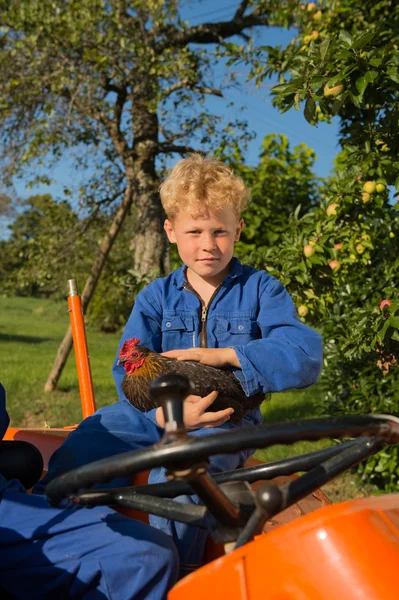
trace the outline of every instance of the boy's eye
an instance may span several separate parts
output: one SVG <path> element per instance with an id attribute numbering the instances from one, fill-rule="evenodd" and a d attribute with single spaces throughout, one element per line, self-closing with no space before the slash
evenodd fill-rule
<path id="1" fill-rule="evenodd" d="M 214 232 L 216 233 L 214 234 L 219 235 L 223 235 L 227 233 L 226 230 L 218 230 Z"/>
<path id="2" fill-rule="evenodd" d="M 190 234 L 200 234 L 200 231 L 198 230 L 193 230 L 188 232 Z"/>

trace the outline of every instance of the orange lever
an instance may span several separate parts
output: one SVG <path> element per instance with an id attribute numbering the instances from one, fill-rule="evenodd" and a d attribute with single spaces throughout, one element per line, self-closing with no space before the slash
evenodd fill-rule
<path id="1" fill-rule="evenodd" d="M 83 419 L 95 413 L 96 409 L 95 399 L 88 348 L 81 299 L 78 293 L 76 280 L 72 279 L 68 281 L 68 288 L 69 292 L 68 299 L 68 304 L 72 333 L 79 385 L 82 409 Z"/>

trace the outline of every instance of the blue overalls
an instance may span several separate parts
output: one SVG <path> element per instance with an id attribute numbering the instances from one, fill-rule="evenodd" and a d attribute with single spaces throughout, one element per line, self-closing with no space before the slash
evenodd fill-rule
<path id="1" fill-rule="evenodd" d="M 17 480 L 7 481 L 0 474 L 0 589 L 19 599 L 56 600 L 86 598 L 92 600 L 121 600 L 146 599 L 159 600 L 164 597 L 177 579 L 178 565 L 177 552 L 170 537 L 142 523 L 122 516 L 107 507 L 99 507 L 91 509 L 62 509 L 49 506 L 45 497 L 27 494 L 25 489 Z M 2 439 L 8 425 L 8 416 L 6 412 L 4 388 L 0 385 L 0 435 Z"/>
<path id="2" fill-rule="evenodd" d="M 229 274 L 217 291 L 208 307 L 203 307 L 201 300 L 189 287 L 183 266 L 165 278 L 155 280 L 139 293 L 119 344 L 118 353 L 123 341 L 132 337 L 139 338 L 141 344 L 157 352 L 198 347 L 205 342 L 208 347 L 234 347 L 243 369 L 234 371 L 247 395 L 262 392 L 273 392 L 293 388 L 304 388 L 316 381 L 320 372 L 322 353 L 321 336 L 300 321 L 290 296 L 280 282 L 265 272 L 241 264 L 233 257 Z M 132 407 L 121 391 L 121 385 L 125 373 L 122 365 L 117 366 L 118 352 L 112 370 L 121 402 L 101 409 L 92 417 L 86 419 L 55 454 L 49 466 L 49 478 L 53 477 L 79 465 L 121 452 L 151 444 L 159 440 L 163 431 L 155 422 L 155 409 L 144 413 Z M 185 564 L 200 564 L 207 534 L 202 530 L 152 516 L 149 523 L 173 536 L 177 546 L 181 562 Z M 252 450 L 232 455 L 214 456 L 211 461 L 210 472 L 229 470 L 244 465 Z M 217 431 L 261 423 L 261 411 L 257 409 L 248 414 L 241 425 L 226 424 L 214 429 L 199 429 L 189 434 L 196 436 L 211 435 Z M 153 469 L 148 482 L 153 483 L 165 481 L 164 469 Z M 176 499 L 185 502 L 198 502 L 195 496 Z"/>

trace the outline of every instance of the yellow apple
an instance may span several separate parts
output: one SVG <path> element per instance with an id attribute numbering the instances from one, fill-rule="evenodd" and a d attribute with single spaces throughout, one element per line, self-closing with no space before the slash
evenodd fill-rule
<path id="1" fill-rule="evenodd" d="M 307 10 L 310 12 L 314 11 L 317 8 L 315 3 L 313 2 L 309 2 L 307 5 Z"/>
<path id="2" fill-rule="evenodd" d="M 391 231 L 389 234 L 389 236 L 391 239 L 395 238 L 395 233 Z"/>
<path id="3" fill-rule="evenodd" d="M 376 189 L 377 193 L 381 193 L 385 191 L 386 187 L 385 184 L 381 183 L 377 183 L 376 185 Z"/>
<path id="4" fill-rule="evenodd" d="M 324 96 L 327 97 L 335 97 L 342 93 L 344 86 L 341 84 L 335 86 L 331 88 L 326 84 L 325 83 L 324 90 Z"/>
<path id="5" fill-rule="evenodd" d="M 329 204 L 326 210 L 326 214 L 329 216 L 337 214 L 336 213 L 337 207 L 339 207 L 339 204 L 337 203 L 331 203 L 333 204 Z"/>
<path id="6" fill-rule="evenodd" d="M 306 257 L 311 257 L 315 252 L 315 250 L 313 246 L 309 244 L 307 244 L 306 246 L 305 244 L 303 251 Z"/>
<path id="7" fill-rule="evenodd" d="M 341 266 L 339 261 L 337 260 L 333 260 L 329 262 L 329 264 L 330 268 L 334 271 L 338 270 L 340 267 Z"/>
<path id="8" fill-rule="evenodd" d="M 376 190 L 376 183 L 373 181 L 368 181 L 364 183 L 363 187 L 363 191 L 369 194 L 373 194 Z"/>
<path id="9" fill-rule="evenodd" d="M 317 20 L 321 19 L 322 15 L 322 13 L 319 9 L 313 16 L 313 19 Z"/>
<path id="10" fill-rule="evenodd" d="M 366 192 L 363 192 L 362 195 L 362 199 L 363 203 L 367 203 L 369 202 L 371 198 L 371 194 Z"/>
<path id="11" fill-rule="evenodd" d="M 298 312 L 299 316 L 304 317 L 308 314 L 309 310 L 307 306 L 303 305 L 300 305 L 298 308 Z"/>
<path id="12" fill-rule="evenodd" d="M 358 254 L 363 254 L 365 250 L 365 246 L 363 244 L 359 243 L 360 244 L 357 244 L 355 248 Z"/>

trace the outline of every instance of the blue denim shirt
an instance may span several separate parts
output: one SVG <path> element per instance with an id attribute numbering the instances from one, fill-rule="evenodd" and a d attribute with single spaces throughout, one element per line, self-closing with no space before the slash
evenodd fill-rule
<path id="1" fill-rule="evenodd" d="M 280 282 L 266 272 L 241 264 L 238 259 L 232 258 L 230 271 L 209 306 L 206 324 L 207 346 L 213 348 L 234 347 L 242 367 L 234 372 L 247 396 L 260 392 L 275 392 L 293 388 L 304 388 L 315 382 L 320 374 L 322 357 L 321 336 L 299 320 L 295 307 L 288 293 Z M 186 269 L 185 265 L 164 278 L 156 279 L 138 294 L 132 311 L 124 330 L 113 367 L 113 372 L 120 400 L 127 401 L 120 387 L 125 373 L 122 365 L 117 366 L 119 349 L 124 341 L 132 337 L 140 338 L 140 344 L 158 352 L 199 347 L 200 342 L 202 306 L 200 298 L 184 287 L 188 283 L 185 275 Z M 155 409 L 144 414 L 155 422 Z M 260 411 L 253 411 L 254 422 L 260 422 Z"/>

